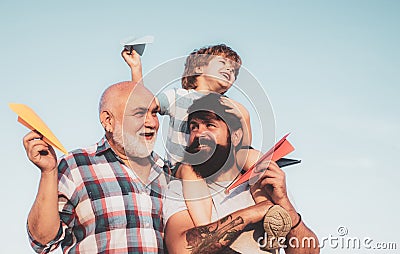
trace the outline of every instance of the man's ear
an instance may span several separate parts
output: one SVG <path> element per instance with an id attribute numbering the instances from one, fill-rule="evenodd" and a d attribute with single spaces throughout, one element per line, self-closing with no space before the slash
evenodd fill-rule
<path id="1" fill-rule="evenodd" d="M 239 129 L 232 132 L 231 137 L 231 141 L 233 146 L 236 147 L 239 145 L 242 140 L 243 136 L 243 132 L 242 128 L 239 128 Z"/>
<path id="2" fill-rule="evenodd" d="M 107 110 L 105 110 L 100 113 L 100 120 L 103 127 L 106 132 L 113 132 L 114 121 L 115 121 L 113 114 L 109 111 Z"/>

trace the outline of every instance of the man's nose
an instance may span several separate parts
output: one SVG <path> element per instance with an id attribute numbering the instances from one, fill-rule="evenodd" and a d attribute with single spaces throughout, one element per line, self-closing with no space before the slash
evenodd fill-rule
<path id="1" fill-rule="evenodd" d="M 158 119 L 156 115 L 155 118 L 152 114 L 148 114 L 146 117 L 145 122 L 145 126 L 151 128 L 156 128 L 158 123 Z"/>
<path id="2" fill-rule="evenodd" d="M 206 133 L 206 131 L 208 131 L 205 124 L 199 124 L 198 129 L 198 131 L 196 133 L 196 137 L 200 137 L 205 135 Z"/>
<path id="3" fill-rule="evenodd" d="M 227 65 L 226 69 L 228 69 L 226 70 L 232 73 L 234 73 L 235 70 L 233 66 L 231 65 Z"/>

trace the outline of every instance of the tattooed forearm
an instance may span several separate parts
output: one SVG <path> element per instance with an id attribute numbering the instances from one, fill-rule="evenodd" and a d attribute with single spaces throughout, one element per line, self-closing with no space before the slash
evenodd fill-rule
<path id="1" fill-rule="evenodd" d="M 226 247 L 230 245 L 240 234 L 244 227 L 244 222 L 243 217 L 239 216 L 233 219 L 231 215 L 229 215 L 214 223 L 208 225 L 197 227 L 191 229 L 186 232 L 186 240 L 188 244 L 190 250 L 194 253 L 205 253 L 206 250 L 208 254 L 209 253 L 216 253 Z"/>

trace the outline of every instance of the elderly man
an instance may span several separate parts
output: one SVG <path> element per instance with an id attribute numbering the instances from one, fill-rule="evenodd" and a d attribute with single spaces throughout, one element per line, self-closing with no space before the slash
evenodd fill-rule
<path id="1" fill-rule="evenodd" d="M 122 82 L 111 86 L 103 93 L 99 107 L 100 120 L 106 135 L 96 144 L 90 147 L 73 151 L 61 159 L 58 164 L 53 148 L 42 140 L 42 136 L 35 132 L 28 133 L 23 140 L 28 157 L 41 171 L 39 190 L 28 217 L 27 227 L 31 244 L 35 251 L 45 253 L 55 249 L 61 244 L 64 253 L 163 253 L 162 192 L 167 185 L 163 171 L 163 162 L 152 151 L 159 125 L 156 113 L 158 109 L 151 93 L 145 88 L 132 82 Z"/>
<path id="2" fill-rule="evenodd" d="M 188 152 L 193 154 L 184 159 L 191 164 L 198 175 L 206 179 L 213 200 L 212 217 L 213 223 L 203 226 L 195 227 L 185 204 L 182 188 L 182 183 L 178 180 L 170 182 L 164 203 L 165 240 L 170 253 L 279 253 L 278 248 L 268 250 L 263 227 L 261 222 L 266 214 L 277 205 L 283 207 L 290 215 L 293 225 L 286 239 L 294 239 L 298 241 L 285 241 L 288 245 L 284 252 L 293 254 L 312 253 L 319 253 L 318 247 L 311 245 L 307 246 L 295 245 L 296 242 L 302 243 L 303 238 L 312 239 L 317 246 L 318 241 L 314 233 L 309 229 L 305 225 L 289 200 L 286 192 L 285 175 L 275 162 L 265 162 L 256 168 L 259 172 L 264 172 L 257 183 L 253 188 L 254 201 L 250 192 L 250 185 L 242 184 L 228 194 L 223 191 L 236 179 L 240 172 L 235 162 L 236 151 L 240 145 L 243 133 L 239 119 L 232 114 L 226 112 L 227 107 L 220 105 L 220 94 L 210 94 L 195 101 L 189 109 L 188 124 L 190 135 Z"/>

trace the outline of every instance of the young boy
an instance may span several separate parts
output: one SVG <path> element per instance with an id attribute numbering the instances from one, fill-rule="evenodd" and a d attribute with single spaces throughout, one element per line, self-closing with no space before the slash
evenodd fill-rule
<path id="1" fill-rule="evenodd" d="M 205 225 L 211 222 L 212 203 L 206 182 L 195 173 L 190 165 L 182 163 L 187 146 L 187 110 L 194 100 L 199 98 L 211 92 L 223 94 L 230 88 L 237 77 L 242 62 L 240 56 L 228 46 L 221 44 L 217 45 L 201 48 L 192 52 L 186 59 L 185 68 L 182 77 L 182 88 L 168 90 L 157 95 L 157 103 L 160 109 L 159 112 L 162 115 L 169 115 L 170 119 L 168 137 L 166 144 L 167 159 L 176 176 L 183 179 L 183 189 L 186 202 L 189 213 L 193 221 L 196 226 Z M 236 115 L 240 120 L 243 127 L 243 133 L 242 148 L 237 155 L 237 165 L 247 171 L 258 159 L 261 154 L 258 150 L 248 149 L 251 144 L 251 133 L 249 113 L 240 103 L 225 97 L 221 103 L 232 108 L 230 112 Z M 131 69 L 132 81 L 141 82 L 142 74 L 140 56 L 134 51 L 130 55 L 128 51 L 124 50 L 121 54 Z M 264 199 L 264 197 L 254 196 L 256 202 Z"/>

